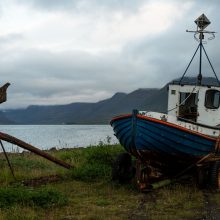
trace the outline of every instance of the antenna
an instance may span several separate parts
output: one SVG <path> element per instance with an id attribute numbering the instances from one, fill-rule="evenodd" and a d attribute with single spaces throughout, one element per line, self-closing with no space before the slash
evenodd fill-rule
<path id="1" fill-rule="evenodd" d="M 197 30 L 196 31 L 192 31 L 186 30 L 186 32 L 189 32 L 194 33 L 194 38 L 198 41 L 204 40 L 204 34 L 208 34 L 212 36 L 208 37 L 208 40 L 211 40 L 215 38 L 215 33 L 217 32 L 211 31 L 207 31 L 205 30 L 207 26 L 209 26 L 211 23 L 208 18 L 207 18 L 205 14 L 203 14 L 197 18 L 194 22 L 195 22 L 197 26 Z"/>
<path id="2" fill-rule="evenodd" d="M 194 33 L 194 37 L 199 43 L 199 44 L 192 58 L 183 75 L 180 80 L 179 84 L 180 84 L 185 75 L 195 56 L 199 48 L 200 50 L 200 56 L 199 69 L 199 73 L 197 77 L 197 85 L 201 85 L 202 79 L 202 50 L 203 50 L 210 65 L 215 76 L 217 80 L 219 85 L 220 85 L 220 83 L 213 67 L 207 54 L 203 45 L 203 43 L 206 43 L 206 41 L 204 41 L 204 36 L 205 34 L 212 35 L 206 39 L 211 40 L 215 38 L 215 33 L 217 33 L 213 31 L 209 31 L 205 30 L 207 26 L 209 26 L 211 23 L 204 13 L 202 15 L 197 18 L 194 22 L 195 22 L 197 26 L 197 30 L 193 31 L 186 30 L 186 32 Z"/>

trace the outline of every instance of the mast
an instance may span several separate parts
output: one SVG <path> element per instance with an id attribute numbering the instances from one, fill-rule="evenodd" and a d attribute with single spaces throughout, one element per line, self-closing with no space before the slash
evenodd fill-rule
<path id="1" fill-rule="evenodd" d="M 199 85 L 199 87 L 202 83 L 202 58 L 203 52 L 204 52 L 209 63 L 215 76 L 218 83 L 220 86 L 220 83 L 213 67 L 207 54 L 203 45 L 204 41 L 204 34 L 208 34 L 212 36 L 207 39 L 210 40 L 211 40 L 215 38 L 215 35 L 213 34 L 217 33 L 213 31 L 209 31 L 205 30 L 208 25 L 211 24 L 211 23 L 207 17 L 203 14 L 197 18 L 194 22 L 195 22 L 197 26 L 197 30 L 196 31 L 192 31 L 186 30 L 186 32 L 194 33 L 194 37 L 199 43 L 199 44 L 191 60 L 186 69 L 179 82 L 180 85 L 181 83 L 181 82 L 185 75 L 193 60 L 199 49 L 199 72 L 197 78 L 197 85 Z"/>
<path id="2" fill-rule="evenodd" d="M 210 23 L 211 25 L 211 23 L 207 17 L 203 14 L 202 15 L 198 17 L 195 21 L 195 22 L 197 26 L 197 31 L 196 31 L 199 35 L 199 45 L 200 51 L 199 68 L 199 73 L 197 77 L 197 84 L 200 85 L 201 85 L 202 77 L 202 52 L 204 36 L 204 30 Z"/>
<path id="3" fill-rule="evenodd" d="M 200 52 L 199 67 L 199 73 L 197 77 L 197 84 L 200 85 L 201 85 L 202 79 L 202 48 L 203 44 L 204 34 L 202 33 L 200 33 L 199 39 L 200 41 L 199 46 Z"/>

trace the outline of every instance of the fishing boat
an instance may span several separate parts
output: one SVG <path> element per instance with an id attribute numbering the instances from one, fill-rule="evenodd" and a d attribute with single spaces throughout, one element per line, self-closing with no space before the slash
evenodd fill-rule
<path id="1" fill-rule="evenodd" d="M 185 71 L 181 78 L 177 81 L 173 82 L 168 85 L 168 109 L 166 114 L 158 112 L 151 112 L 139 110 L 133 110 L 132 114 L 127 114 L 114 117 L 110 123 L 113 128 L 115 135 L 121 144 L 129 154 L 135 156 L 142 165 L 152 166 L 159 169 L 163 172 L 170 173 L 174 173 L 179 172 L 183 169 L 188 169 L 194 165 L 206 164 L 199 181 L 204 178 L 204 172 L 212 179 L 212 184 L 220 188 L 220 164 L 219 160 L 220 154 L 220 83 L 210 60 L 204 47 L 205 36 L 209 36 L 208 39 L 214 39 L 215 35 L 215 31 L 207 31 L 206 27 L 212 22 L 203 14 L 195 20 L 197 27 L 195 31 L 186 31 L 194 34 L 195 39 L 199 42 L 198 46 Z M 196 83 L 184 82 L 185 76 L 197 53 L 199 56 L 199 73 L 196 79 Z M 203 54 L 207 59 L 216 79 L 216 84 L 203 83 L 202 68 Z"/>

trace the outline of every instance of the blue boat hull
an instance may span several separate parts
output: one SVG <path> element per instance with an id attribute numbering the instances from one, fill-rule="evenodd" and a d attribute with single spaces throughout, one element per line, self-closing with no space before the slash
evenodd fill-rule
<path id="1" fill-rule="evenodd" d="M 112 126 L 116 136 L 120 142 L 123 147 L 130 153 L 142 160 L 151 160 L 157 163 L 174 164 L 181 161 L 183 163 L 190 163 L 199 159 L 210 153 L 215 152 L 216 138 L 210 137 L 184 128 L 170 123 L 137 114 L 138 115 L 133 115 L 125 115 L 114 118 L 111 122 L 111 126 Z"/>

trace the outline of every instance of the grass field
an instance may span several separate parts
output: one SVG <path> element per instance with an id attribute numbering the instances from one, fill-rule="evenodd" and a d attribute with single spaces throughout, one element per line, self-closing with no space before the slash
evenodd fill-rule
<path id="1" fill-rule="evenodd" d="M 61 219 L 65 220 L 74 219 L 153 219 L 217 219 L 220 212 L 220 193 L 206 190 L 199 190 L 194 183 L 180 184 L 174 184 L 152 192 L 145 193 L 141 193 L 131 184 L 121 185 L 111 181 L 111 165 L 117 154 L 124 151 L 121 146 L 99 145 L 101 146 L 73 149 L 66 149 L 49 151 L 50 154 L 75 166 L 72 170 L 67 170 L 31 153 L 9 154 L 9 158 L 15 173 L 16 181 L 12 176 L 10 170 L 7 165 L 4 155 L 0 153 L 0 164 L 1 168 L 0 179 L 0 219 L 9 220 L 24 219 Z"/>

